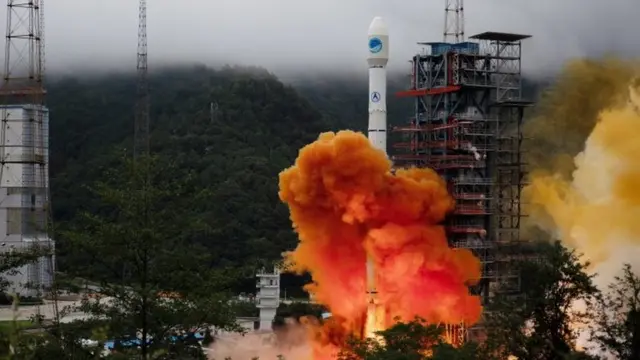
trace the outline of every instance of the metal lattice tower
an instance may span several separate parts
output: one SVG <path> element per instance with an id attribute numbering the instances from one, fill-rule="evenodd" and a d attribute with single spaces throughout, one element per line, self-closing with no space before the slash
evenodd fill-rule
<path id="1" fill-rule="evenodd" d="M 445 16 L 444 23 L 443 42 L 461 42 L 465 40 L 464 23 L 464 0 L 445 0 Z"/>
<path id="2" fill-rule="evenodd" d="M 139 0 L 139 22 L 138 37 L 137 60 L 137 73 L 138 77 L 134 135 L 134 157 L 141 155 L 148 154 L 150 150 L 150 138 L 149 127 L 150 120 L 149 109 L 150 105 L 149 96 L 148 71 L 147 34 L 147 4 L 146 0 Z"/>
<path id="3" fill-rule="evenodd" d="M 50 235 L 52 224 L 49 181 L 49 112 L 45 105 L 44 0 L 7 0 L 5 57 L 2 84 L 0 91 L 0 118 L 1 122 L 0 141 L 0 210 L 0 229 L 5 228 L 0 234 L 3 238 L 1 251 L 13 251 L 37 246 L 47 250 L 47 255 L 20 269 L 16 276 L 8 276 L 13 290 L 23 295 L 42 297 L 43 292 L 53 295 L 53 320 L 59 320 L 55 286 L 55 247 Z"/>
<path id="4" fill-rule="evenodd" d="M 447 181 L 450 194 L 456 199 L 456 207 L 446 222 L 447 235 L 451 246 L 470 249 L 480 259 L 482 266 L 482 277 L 478 285 L 471 288 L 472 293 L 480 296 L 485 305 L 497 293 L 517 294 L 520 289 L 520 276 L 511 263 L 525 255 L 519 233 L 522 214 L 520 200 L 525 170 L 521 160 L 522 122 L 524 109 L 533 104 L 522 97 L 521 60 L 521 42 L 531 36 L 510 33 L 486 32 L 471 37 L 469 42 L 447 43 L 440 42 L 420 43 L 427 46 L 424 53 L 413 56 L 411 89 L 397 95 L 415 98 L 415 115 L 407 126 L 394 127 L 393 131 L 401 134 L 403 140 L 392 145 L 395 152 L 392 156 L 395 165 L 433 168 Z M 464 323 L 448 328 L 450 338 L 460 341 L 467 336 Z M 468 329 L 469 337 L 479 338 L 484 330 L 481 326 Z"/>

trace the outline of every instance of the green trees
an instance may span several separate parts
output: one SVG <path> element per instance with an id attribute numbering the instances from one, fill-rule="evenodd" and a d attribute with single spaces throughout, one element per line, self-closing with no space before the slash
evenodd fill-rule
<path id="1" fill-rule="evenodd" d="M 191 171 L 191 185 L 200 191 L 208 191 L 206 198 L 184 191 L 185 198 L 168 199 L 167 206 L 180 211 L 188 211 L 210 227 L 207 232 L 191 232 L 191 241 L 212 254 L 213 265 L 227 267 L 280 259 L 282 251 L 295 247 L 296 238 L 291 228 L 286 207 L 278 199 L 277 174 L 293 162 L 300 148 L 330 128 L 316 109 L 292 89 L 264 71 L 260 72 L 239 68 L 214 70 L 203 67 L 184 67 L 162 70 L 151 75 L 152 97 L 152 151 L 161 161 L 174 164 L 177 169 Z M 132 139 L 132 112 L 135 95 L 135 76 L 127 74 L 83 79 L 69 78 L 50 83 L 48 100 L 51 108 L 51 159 L 52 199 L 56 224 L 64 225 L 76 223 L 78 208 L 95 213 L 103 205 L 95 193 L 81 186 L 101 180 L 105 170 L 119 165 L 120 156 L 110 151 L 112 147 L 130 148 Z M 91 263 L 86 258 L 70 256 L 67 251 L 69 247 L 60 239 L 59 269 L 88 267 Z M 249 292 L 255 289 L 252 278 L 237 284 L 239 292 Z M 166 170 L 158 176 L 160 181 L 172 181 L 173 174 Z"/>
<path id="2" fill-rule="evenodd" d="M 582 263 L 578 254 L 563 247 L 559 242 L 551 243 L 542 242 L 537 244 L 539 256 L 534 259 L 525 260 L 518 263 L 521 276 L 521 292 L 517 296 L 504 294 L 495 297 L 487 310 L 487 324 L 490 330 L 488 346 L 491 351 L 504 357 L 511 355 L 521 359 L 563 359 L 573 353 L 575 342 L 578 336 L 578 325 L 585 325 L 588 320 L 588 309 L 598 292 L 586 270 L 588 263 Z M 573 306 L 578 303 L 585 306 Z"/>
<path id="3" fill-rule="evenodd" d="M 238 330 L 227 290 L 237 279 L 223 269 L 213 270 L 210 265 L 214 259 L 196 243 L 190 242 L 190 235 L 209 232 L 210 228 L 197 217 L 187 211 L 188 206 L 174 207 L 184 201 L 208 194 L 193 187 L 192 175 L 156 158 L 140 158 L 134 162 L 124 157 L 120 166 L 107 171 L 102 181 L 91 188 L 102 201 L 101 206 L 81 213 L 73 228 L 65 231 L 61 235 L 68 247 L 68 256 L 81 258 L 91 263 L 90 267 L 71 269 L 72 275 L 81 276 L 89 274 L 100 285 L 84 298 L 79 310 L 91 314 L 91 320 L 100 323 L 107 337 L 122 342 L 132 341 L 139 344 L 139 349 L 121 349 L 122 353 L 137 353 L 144 359 L 160 359 L 171 354 L 198 358 L 195 354 L 202 354 L 199 345 L 196 351 L 182 335 L 212 327 Z"/>
<path id="4" fill-rule="evenodd" d="M 389 329 L 378 332 L 379 339 L 369 339 L 361 340 L 351 339 L 347 347 L 339 355 L 339 360 L 430 360 L 462 360 L 489 359 L 485 357 L 481 357 L 476 344 L 468 343 L 459 348 L 455 348 L 443 341 L 443 329 L 426 323 L 423 319 L 418 318 L 407 322 L 398 322 Z"/>
<path id="5" fill-rule="evenodd" d="M 281 303 L 278 308 L 276 314 L 274 321 L 274 326 L 284 326 L 286 318 L 292 318 L 299 321 L 301 317 L 306 316 L 312 316 L 319 319 L 321 318 L 323 312 L 327 311 L 327 309 L 319 305 L 300 302 L 294 302 L 289 304 Z"/>
<path id="6" fill-rule="evenodd" d="M 599 345 L 600 350 L 613 354 L 617 359 L 626 360 L 635 360 L 640 359 L 640 277 L 634 273 L 630 264 L 625 264 L 622 271 L 622 275 L 616 277 L 615 282 L 611 284 L 606 292 L 598 297 L 596 314 L 591 331 L 591 340 Z"/>
<path id="7" fill-rule="evenodd" d="M 536 244 L 538 257 L 515 262 L 521 272 L 521 294 L 498 293 L 484 312 L 487 330 L 487 341 L 482 344 L 469 343 L 460 348 L 454 348 L 440 340 L 441 330 L 425 324 L 418 319 L 407 323 L 399 323 L 380 334 L 383 340 L 382 344 L 369 341 L 353 342 L 352 347 L 342 354 L 342 360 L 370 359 L 390 360 L 455 359 L 465 360 L 480 359 L 506 359 L 510 356 L 528 360 L 595 359 L 592 355 L 576 351 L 575 343 L 579 333 L 578 325 L 587 325 L 593 318 L 593 306 L 600 293 L 593 283 L 593 276 L 587 274 L 585 264 L 576 252 L 568 250 L 558 242 Z M 627 266 L 624 277 L 620 278 L 611 295 L 601 299 L 601 309 L 618 309 L 616 313 L 606 318 L 598 314 L 595 319 L 600 318 L 598 337 L 607 350 L 629 351 L 634 345 L 633 341 L 637 338 L 637 323 L 632 322 L 636 313 L 638 292 L 634 293 L 634 285 L 640 290 L 638 278 L 631 276 Z M 421 352 L 426 348 L 431 348 L 431 352 Z M 627 360 L 632 357 L 620 357 Z"/>
<path id="8" fill-rule="evenodd" d="M 322 130 L 359 127 L 366 122 L 366 109 L 353 105 L 367 87 L 364 83 L 351 88 L 347 84 L 305 87 L 304 92 L 314 106 L 268 73 L 229 68 L 218 71 L 201 68 L 171 69 L 153 75 L 154 100 L 152 137 L 157 158 L 149 159 L 155 184 L 146 195 L 138 191 L 140 176 L 133 163 L 107 150 L 114 145 L 130 146 L 135 76 L 120 75 L 96 79 L 63 79 L 49 87 L 52 116 L 52 193 L 56 220 L 64 230 L 56 238 L 61 249 L 60 264 L 69 274 L 98 281 L 92 292 L 100 296 L 86 298 L 81 309 L 90 312 L 93 319 L 62 327 L 66 338 L 52 337 L 46 348 L 38 346 L 36 351 L 79 359 L 94 357 L 77 343 L 79 338 L 127 340 L 125 335 L 149 339 L 131 356 L 162 357 L 176 356 L 197 357 L 187 341 L 175 343 L 170 336 L 179 331 L 210 324 L 232 328 L 233 309 L 228 308 L 228 293 L 238 287 L 255 289 L 251 272 L 239 273 L 228 269 L 278 258 L 281 252 L 296 244 L 285 209 L 277 198 L 277 173 L 292 162 L 299 148 L 313 139 Z M 486 318 L 497 326 L 489 342 L 495 352 L 518 355 L 523 359 L 554 359 L 586 356 L 572 351 L 576 334 L 570 323 L 585 318 L 582 312 L 567 312 L 573 300 L 592 300 L 596 291 L 575 254 L 556 244 L 544 247 L 543 261 L 523 263 L 522 297 L 496 297 Z M 388 345 L 370 348 L 354 344 L 354 349 L 373 359 L 412 359 L 427 355 L 418 353 L 416 345 L 427 340 L 436 344 L 430 357 L 438 359 L 474 359 L 486 349 L 469 346 L 458 350 L 437 341 L 437 330 L 418 323 L 402 323 L 384 333 Z M 637 347 L 637 314 L 621 306 L 617 314 L 610 314 L 599 327 L 597 341 L 611 352 Z M 615 296 L 603 298 L 599 309 L 614 309 Z M 25 257 L 5 260 L 9 269 Z M 178 298 L 168 299 L 161 294 L 179 294 Z M 152 206 L 150 211 L 144 210 L 144 204 Z M 322 106 L 322 114 L 313 107 Z M 80 185 L 95 184 L 89 189 Z"/>

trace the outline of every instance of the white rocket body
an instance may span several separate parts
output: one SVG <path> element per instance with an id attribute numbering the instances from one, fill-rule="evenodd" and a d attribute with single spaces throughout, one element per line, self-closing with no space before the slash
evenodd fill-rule
<path id="1" fill-rule="evenodd" d="M 370 25 L 368 33 L 368 46 L 369 54 L 367 61 L 369 68 L 369 102 L 368 137 L 373 147 L 380 150 L 387 154 L 387 116 L 386 99 L 387 81 L 386 66 L 388 62 L 389 48 L 389 42 L 388 29 L 381 17 L 375 17 Z M 380 330 L 380 322 L 382 318 L 382 308 L 378 301 L 376 282 L 376 270 L 373 258 L 368 253 L 366 263 L 367 317 L 365 327 L 365 336 L 371 338 L 375 337 L 375 332 Z"/>
<path id="2" fill-rule="evenodd" d="M 369 105 L 368 138 L 374 147 L 387 153 L 387 109 L 386 105 L 387 83 L 387 77 L 386 66 L 388 62 L 389 54 L 389 37 L 387 25 L 381 17 L 375 17 L 371 23 L 368 32 L 368 48 L 369 54 L 367 60 L 369 68 Z"/>

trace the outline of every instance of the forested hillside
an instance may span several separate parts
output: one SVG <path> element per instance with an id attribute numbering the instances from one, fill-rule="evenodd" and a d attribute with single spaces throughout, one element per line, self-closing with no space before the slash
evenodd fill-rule
<path id="1" fill-rule="evenodd" d="M 291 165 L 301 147 L 310 142 L 322 131 L 344 129 L 367 130 L 367 77 L 339 77 L 318 76 L 303 78 L 286 85 L 265 70 L 253 68 L 228 68 L 213 70 L 202 67 L 160 69 L 151 75 L 152 103 L 152 150 L 181 169 L 197 174 L 197 186 L 208 190 L 208 197 L 190 199 L 189 210 L 197 209 L 199 220 L 210 225 L 210 231 L 193 239 L 205 245 L 218 260 L 217 265 L 235 265 L 279 258 L 282 251 L 293 248 L 296 240 L 289 223 L 287 209 L 279 201 L 277 191 L 277 175 L 283 169 Z M 49 105 L 51 112 L 51 157 L 52 199 L 56 224 L 64 228 L 72 222 L 78 211 L 91 211 L 98 206 L 87 188 L 103 176 L 105 168 L 115 165 L 125 148 L 131 150 L 136 78 L 134 74 L 113 74 L 108 76 L 59 79 L 49 84 Z M 389 78 L 389 121 L 391 125 L 405 123 L 414 109 L 410 99 L 397 99 L 392 94 L 405 88 L 408 80 L 405 76 L 394 75 Z M 72 266 L 82 266 L 77 259 L 65 259 L 64 237 L 58 239 L 61 251 L 60 265 L 62 269 Z M 166 173 L 167 181 L 184 174 Z"/>
<path id="2" fill-rule="evenodd" d="M 313 140 L 321 132 L 332 128 L 309 102 L 298 95 L 294 89 L 281 83 L 274 77 L 262 70 L 228 68 L 218 71 L 200 68 L 162 70 L 151 75 L 152 99 L 152 150 L 165 159 L 174 161 L 179 168 L 192 171 L 197 175 L 197 185 L 209 191 L 206 198 L 193 198 L 188 207 L 198 209 L 201 220 L 210 225 L 211 231 L 195 239 L 208 247 L 222 265 L 236 265 L 258 260 L 272 260 L 278 258 L 282 251 L 293 247 L 296 240 L 291 228 L 286 207 L 279 202 L 277 191 L 277 175 L 283 169 L 291 165 L 299 148 Z M 91 210 L 97 204 L 85 186 L 93 184 L 122 154 L 114 149 L 130 148 L 132 142 L 135 75 L 114 75 L 108 77 L 88 79 L 64 79 L 50 84 L 52 198 L 55 219 L 58 225 L 65 227 L 79 210 Z M 62 269 L 72 266 L 83 266 L 64 257 L 64 238 L 60 238 Z M 166 174 L 168 180 L 181 174 Z"/>
<path id="3" fill-rule="evenodd" d="M 320 111 L 328 122 L 337 126 L 348 125 L 352 130 L 366 131 L 368 115 L 368 79 L 365 72 L 357 76 L 348 77 L 311 75 L 305 78 L 299 78 L 292 81 L 292 85 Z M 410 82 L 408 76 L 400 74 L 389 75 L 388 82 L 387 109 L 388 113 L 388 121 L 391 126 L 407 123 L 413 112 L 413 106 L 412 99 L 406 98 L 399 98 L 394 95 L 399 91 L 405 90 Z"/>

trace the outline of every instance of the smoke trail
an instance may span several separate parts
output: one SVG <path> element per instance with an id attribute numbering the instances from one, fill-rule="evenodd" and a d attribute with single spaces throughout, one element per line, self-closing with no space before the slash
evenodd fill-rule
<path id="1" fill-rule="evenodd" d="M 549 153 L 562 154 L 566 160 L 573 154 L 581 138 L 588 134 L 582 150 L 571 163 L 566 161 L 554 161 L 549 155 L 545 159 L 538 154 L 540 168 L 532 173 L 530 186 L 525 189 L 525 196 L 531 205 L 530 211 L 534 221 L 552 231 L 569 246 L 579 250 L 593 263 L 598 264 L 620 254 L 612 253 L 621 245 L 640 245 L 640 223 L 636 220 L 640 214 L 640 173 L 640 159 L 635 152 L 640 150 L 640 115 L 637 110 L 637 97 L 628 91 L 635 69 L 629 64 L 610 60 L 602 63 L 588 62 L 579 62 L 572 64 L 558 86 L 547 99 L 542 101 L 542 114 L 531 122 L 532 127 L 540 126 L 534 136 L 534 141 L 561 144 L 558 148 L 545 150 Z M 545 133 L 545 125 L 554 124 L 557 135 Z M 565 133 L 574 130 L 575 134 L 569 136 Z M 594 81 L 602 82 L 598 86 Z M 567 150 L 563 155 L 560 150 Z"/>
<path id="2" fill-rule="evenodd" d="M 367 252 L 372 255 L 376 263 L 379 298 L 385 310 L 385 326 L 390 326 L 395 316 L 407 319 L 420 316 L 433 323 L 473 323 L 478 320 L 481 310 L 479 298 L 468 295 L 467 285 L 476 282 L 480 276 L 480 262 L 467 249 L 449 249 L 441 222 L 454 205 L 453 199 L 448 195 L 444 181 L 433 171 L 426 169 L 398 170 L 394 175 L 390 173 L 391 165 L 384 153 L 371 147 L 368 139 L 361 134 L 348 131 L 321 134 L 318 140 L 302 149 L 294 166 L 280 173 L 280 197 L 290 208 L 292 222 L 300 240 L 296 249 L 287 255 L 287 261 L 294 271 L 310 271 L 314 282 L 308 289 L 319 302 L 327 306 L 334 315 L 316 335 L 316 340 L 323 345 L 340 345 L 347 334 L 361 334 L 366 308 L 365 277 L 365 260 Z"/>
<path id="3" fill-rule="evenodd" d="M 524 124 L 524 142 L 526 162 L 532 170 L 550 172 L 569 180 L 575 167 L 573 158 L 584 149 L 586 139 L 593 130 L 601 111 L 612 106 L 623 104 L 626 97 L 629 80 L 635 75 L 635 69 L 632 63 L 615 59 L 595 60 L 584 59 L 570 62 L 556 80 L 554 86 L 543 93 L 532 118 Z"/>
<path id="4" fill-rule="evenodd" d="M 640 181 L 640 158 L 632 152 L 640 149 L 637 139 L 640 134 L 640 116 L 637 111 L 639 100 L 633 89 L 638 87 L 638 81 L 632 82 L 639 69 L 635 63 L 612 59 L 599 60 L 579 60 L 569 64 L 553 88 L 544 95 L 537 107 L 537 115 L 525 125 L 525 151 L 526 161 L 533 166 L 529 186 L 524 189 L 523 197 L 528 206 L 530 225 L 537 225 L 568 246 L 583 254 L 592 264 L 591 271 L 598 274 L 593 281 L 602 289 L 612 281 L 624 262 L 634 263 L 640 261 L 640 223 L 636 220 L 640 210 Z M 577 345 L 581 347 L 590 345 L 587 334 L 583 331 Z M 575 303 L 572 307 L 584 310 L 585 303 Z M 526 237 L 535 239 L 535 232 L 530 232 Z"/>
<path id="5" fill-rule="evenodd" d="M 231 333 L 220 336 L 210 348 L 209 354 L 209 359 L 214 360 L 221 360 L 229 358 L 235 360 L 245 360 L 256 358 L 263 360 L 278 360 L 280 355 L 288 360 L 303 360 L 310 359 L 311 355 L 311 349 L 308 344 L 308 330 L 304 325 L 297 322 L 293 319 L 288 319 L 286 325 L 272 333 L 251 333 L 243 335 Z"/>
<path id="6" fill-rule="evenodd" d="M 575 169 L 571 183 L 552 176 L 534 177 L 531 186 L 533 204 L 542 206 L 551 217 L 561 233 L 561 237 L 571 246 L 585 252 L 590 261 L 599 262 L 605 260 L 611 255 L 609 251 L 617 241 L 640 245 L 640 220 L 640 186 L 640 140 L 640 114 L 629 105 L 624 108 L 603 111 L 599 121 L 586 143 L 585 150 L 575 158 Z"/>

